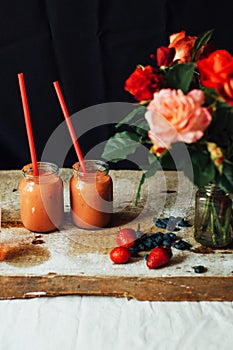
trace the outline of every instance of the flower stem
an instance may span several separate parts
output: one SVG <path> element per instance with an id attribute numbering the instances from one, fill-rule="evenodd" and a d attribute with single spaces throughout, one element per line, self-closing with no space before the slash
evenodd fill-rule
<path id="1" fill-rule="evenodd" d="M 223 238 L 224 242 L 226 241 L 227 237 L 228 230 L 231 220 L 232 208 L 230 207 L 228 207 L 226 211 L 225 217 L 224 230 Z"/>
<path id="2" fill-rule="evenodd" d="M 206 200 L 204 212 L 202 217 L 201 222 L 200 229 L 201 227 L 202 232 L 204 232 L 208 226 L 209 216 L 209 209 L 210 201 L 210 197 Z"/>
<path id="3" fill-rule="evenodd" d="M 214 244 L 215 246 L 217 242 L 216 237 L 215 229 L 214 218 L 214 214 L 212 210 L 211 209 L 210 215 L 211 231 L 212 237 L 212 241 Z"/>

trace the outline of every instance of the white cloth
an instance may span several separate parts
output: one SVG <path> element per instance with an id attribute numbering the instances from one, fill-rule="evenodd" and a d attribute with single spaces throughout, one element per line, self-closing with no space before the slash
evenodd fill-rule
<path id="1" fill-rule="evenodd" d="M 7 350 L 105 350 L 229 350 L 233 348 L 233 302 L 154 302 L 131 300 L 120 298 L 88 296 L 61 296 L 63 297 L 40 298 L 21 300 L 0 300 L 0 350 Z"/>

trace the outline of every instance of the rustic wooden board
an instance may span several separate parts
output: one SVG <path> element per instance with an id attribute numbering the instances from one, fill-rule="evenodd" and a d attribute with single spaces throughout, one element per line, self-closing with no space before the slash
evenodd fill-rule
<path id="1" fill-rule="evenodd" d="M 193 227 L 182 229 L 178 232 L 179 236 L 192 244 L 192 251 L 180 251 L 173 248 L 173 258 L 168 266 L 155 270 L 149 270 L 146 266 L 143 256 L 139 258 L 132 258 L 128 264 L 122 265 L 116 265 L 111 262 L 108 255 L 109 251 L 116 245 L 115 239 L 118 228 L 124 226 L 137 228 L 139 223 L 142 231 L 158 230 L 153 225 L 153 216 L 182 216 L 193 222 L 194 188 L 190 183 L 181 173 L 173 172 L 160 172 L 144 186 L 142 200 L 137 208 L 134 204 L 135 193 L 141 173 L 137 171 L 111 171 L 114 183 L 114 217 L 111 227 L 96 231 L 79 229 L 72 224 L 69 214 L 69 198 L 68 183 L 72 172 L 68 169 L 62 169 L 62 175 L 65 186 L 65 219 L 63 227 L 58 231 L 48 234 L 36 234 L 25 229 L 22 225 L 20 219 L 18 186 L 21 175 L 21 171 L 0 171 L 0 191 L 2 207 L 2 224 L 0 248 L 0 299 L 28 298 L 46 296 L 71 295 L 100 295 L 133 298 L 140 300 L 216 300 L 229 301 L 233 300 L 233 266 L 232 261 L 233 247 L 220 250 L 202 250 L 200 245 L 193 240 Z M 203 265 L 207 267 L 207 272 L 201 275 L 196 274 L 193 269 L 194 265 Z"/>

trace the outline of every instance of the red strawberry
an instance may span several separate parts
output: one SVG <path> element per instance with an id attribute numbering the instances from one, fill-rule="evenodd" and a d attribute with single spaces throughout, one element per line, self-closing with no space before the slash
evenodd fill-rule
<path id="1" fill-rule="evenodd" d="M 146 263 L 149 269 L 155 269 L 161 266 L 168 264 L 172 254 L 170 249 L 165 248 L 161 247 L 159 247 L 151 250 L 151 251 L 147 258 Z"/>
<path id="2" fill-rule="evenodd" d="M 112 249 L 109 254 L 110 258 L 114 263 L 119 264 L 123 264 L 127 262 L 130 258 L 131 255 L 129 250 L 125 247 L 116 247 Z"/>
<path id="3" fill-rule="evenodd" d="M 117 234 L 116 241 L 119 246 L 122 246 L 128 248 L 134 245 L 137 238 L 136 231 L 130 228 L 123 228 L 119 230 Z"/>

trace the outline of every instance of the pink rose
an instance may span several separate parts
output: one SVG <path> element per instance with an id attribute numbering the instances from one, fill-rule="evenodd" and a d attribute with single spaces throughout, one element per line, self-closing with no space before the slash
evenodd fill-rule
<path id="1" fill-rule="evenodd" d="M 207 108 L 201 107 L 204 102 L 204 95 L 203 91 L 195 89 L 195 90 L 190 91 L 186 96 L 181 90 L 163 89 L 154 94 L 154 98 L 147 107 L 148 111 L 146 112 L 145 116 L 150 128 L 148 135 L 154 145 L 165 148 L 169 148 L 170 145 L 175 142 L 181 141 L 189 144 L 195 142 L 201 138 L 212 119 L 211 115 Z"/>

